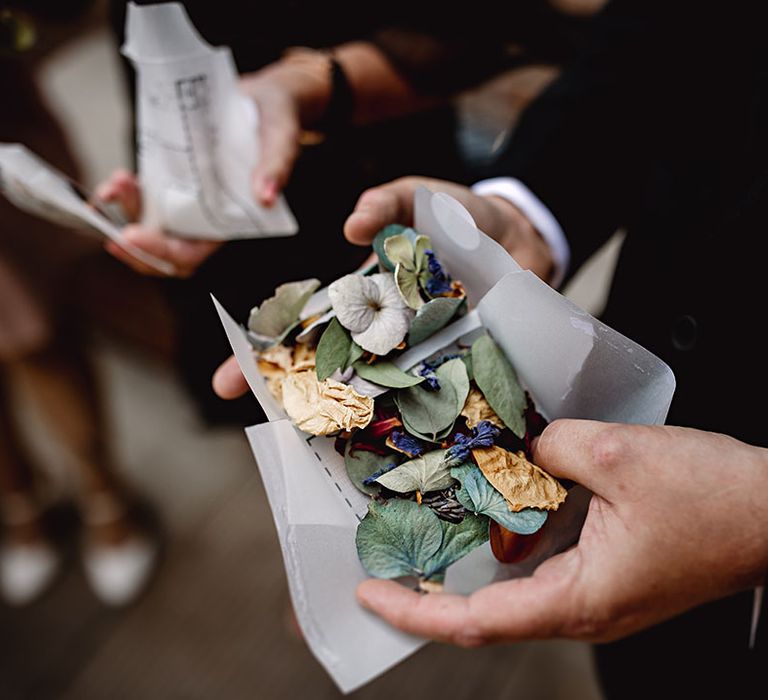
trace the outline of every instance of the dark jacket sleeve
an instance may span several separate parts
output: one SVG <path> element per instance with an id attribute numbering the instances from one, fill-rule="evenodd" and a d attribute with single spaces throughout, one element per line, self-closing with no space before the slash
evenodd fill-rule
<path id="1" fill-rule="evenodd" d="M 642 201 L 643 186 L 664 132 L 673 126 L 662 114 L 670 96 L 667 86 L 675 83 L 669 76 L 674 73 L 677 17 L 653 0 L 615 1 L 595 20 L 588 48 L 526 111 L 504 152 L 488 174 L 519 178 L 553 212 L 571 244 L 573 271 L 621 226 L 627 225 Z"/>

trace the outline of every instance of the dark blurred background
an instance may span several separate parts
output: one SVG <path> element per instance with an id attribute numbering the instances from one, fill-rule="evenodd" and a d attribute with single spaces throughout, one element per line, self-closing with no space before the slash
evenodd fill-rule
<path id="1" fill-rule="evenodd" d="M 267 502 L 237 415 L 224 419 L 201 402 L 200 393 L 179 370 L 179 350 L 184 338 L 166 286 L 136 275 L 103 253 L 98 242 L 23 216 L 2 200 L 0 204 L 0 240 L 23 279 L 56 278 L 57 312 L 65 319 L 52 325 L 54 335 L 76 326 L 78 342 L 93 364 L 101 389 L 100 416 L 116 472 L 140 496 L 151 530 L 162 544 L 156 568 L 145 594 L 126 608 L 107 607 L 88 587 L 81 564 L 82 533 L 76 507 L 78 483 L 72 476 L 70 446 L 51 427 L 50 418 L 30 396 L 28 372 L 14 360 L 0 365 L 0 410 L 12 414 L 41 482 L 48 523 L 61 557 L 59 574 L 46 593 L 25 607 L 0 604 L 0 698 L 226 698 L 339 697 L 338 691 L 302 643 L 292 621 L 282 562 Z M 0 141 L 21 141 L 90 188 L 118 167 L 132 164 L 131 110 L 128 90 L 105 3 L 95 1 L 64 20 L 49 16 L 37 29 L 36 46 L 21 60 L 0 57 L 3 94 Z M 432 645 L 354 695 L 360 698 L 400 697 L 598 699 L 588 645 L 564 642 L 546 642 L 468 651 Z M 456 148 L 470 170 L 511 129 L 520 110 L 558 72 L 555 65 L 532 65 L 506 74 L 456 100 Z M 567 294 L 592 312 L 600 308 L 616 248 L 613 240 L 569 286 Z M 558 10 L 586 14 L 602 4 L 601 0 L 557 0 Z M 221 330 L 207 318 L 199 332 L 221 339 Z"/>

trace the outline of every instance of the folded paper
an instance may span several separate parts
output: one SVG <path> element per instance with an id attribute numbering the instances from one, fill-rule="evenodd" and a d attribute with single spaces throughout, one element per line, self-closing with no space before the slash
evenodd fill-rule
<path id="1" fill-rule="evenodd" d="M 487 330 L 517 370 L 519 378 L 546 418 L 575 417 L 651 424 L 664 422 L 676 382 L 668 366 L 643 348 L 594 319 L 517 264 L 498 244 L 477 229 L 470 215 L 452 198 L 420 189 L 415 196 L 415 229 L 430 238 L 440 261 L 463 281 L 472 311 L 398 357 L 393 364 L 403 371 L 458 341 L 465 343 Z M 345 693 L 366 683 L 416 650 L 422 642 L 391 629 L 358 606 L 353 595 L 356 585 L 366 577 L 355 548 L 355 532 L 371 500 L 351 483 L 341 456 L 334 449 L 332 439 L 308 436 L 295 428 L 269 392 L 243 328 L 214 300 L 229 340 L 250 386 L 270 421 L 246 430 L 264 482 L 278 530 L 295 611 L 310 648 Z M 572 488 L 564 505 L 551 514 L 532 553 L 521 564 L 500 565 L 485 544 L 448 568 L 445 585 L 448 591 L 466 594 L 492 581 L 529 574 L 539 563 L 577 540 L 591 494 L 580 486 Z"/>

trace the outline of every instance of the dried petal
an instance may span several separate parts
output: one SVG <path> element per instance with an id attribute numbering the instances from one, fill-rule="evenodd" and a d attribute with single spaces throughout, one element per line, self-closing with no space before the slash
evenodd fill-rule
<path id="1" fill-rule="evenodd" d="M 487 421 L 500 428 L 505 429 L 504 423 L 493 410 L 479 389 L 472 387 L 462 410 L 461 415 L 465 417 L 467 427 L 473 428 L 479 423 L 483 421 Z"/>
<path id="2" fill-rule="evenodd" d="M 473 457 L 487 479 L 504 497 L 511 511 L 518 512 L 529 507 L 555 511 L 566 498 L 567 493 L 559 482 L 536 465 L 527 461 L 522 451 L 515 454 L 497 446 L 472 450 Z"/>
<path id="3" fill-rule="evenodd" d="M 283 401 L 286 412 L 298 428 L 313 435 L 328 435 L 343 430 L 350 430 L 367 426 L 373 417 L 373 399 L 360 395 L 351 387 L 329 379 L 319 382 L 313 370 L 293 373 L 286 376 L 282 383 Z"/>
<path id="4" fill-rule="evenodd" d="M 328 289 L 329 297 L 338 320 L 346 328 L 352 332 L 361 332 L 367 329 L 373 321 L 379 302 L 379 288 L 373 278 L 355 274 L 349 274 L 331 283 Z"/>

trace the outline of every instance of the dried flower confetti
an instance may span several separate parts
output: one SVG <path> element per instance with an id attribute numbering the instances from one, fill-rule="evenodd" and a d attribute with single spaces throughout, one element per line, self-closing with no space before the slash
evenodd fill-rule
<path id="1" fill-rule="evenodd" d="M 556 510 L 566 497 L 567 493 L 559 482 L 540 468 L 526 459 L 523 452 L 513 453 L 497 446 L 472 449 L 472 454 L 480 469 L 488 480 L 504 497 L 511 511 L 518 512 L 526 508 L 538 508 L 548 510 Z"/>
<path id="2" fill-rule="evenodd" d="M 487 421 L 498 427 L 503 429 L 505 427 L 503 422 L 493 410 L 480 390 L 473 386 L 470 391 L 461 414 L 466 420 L 467 427 L 473 428 L 483 421 Z"/>
<path id="3" fill-rule="evenodd" d="M 367 426 L 373 417 L 373 399 L 359 394 L 350 386 L 329 379 L 319 382 L 313 370 L 290 373 L 282 381 L 283 405 L 288 415 L 299 429 L 314 435 L 328 435 L 343 430 L 350 430 Z"/>

